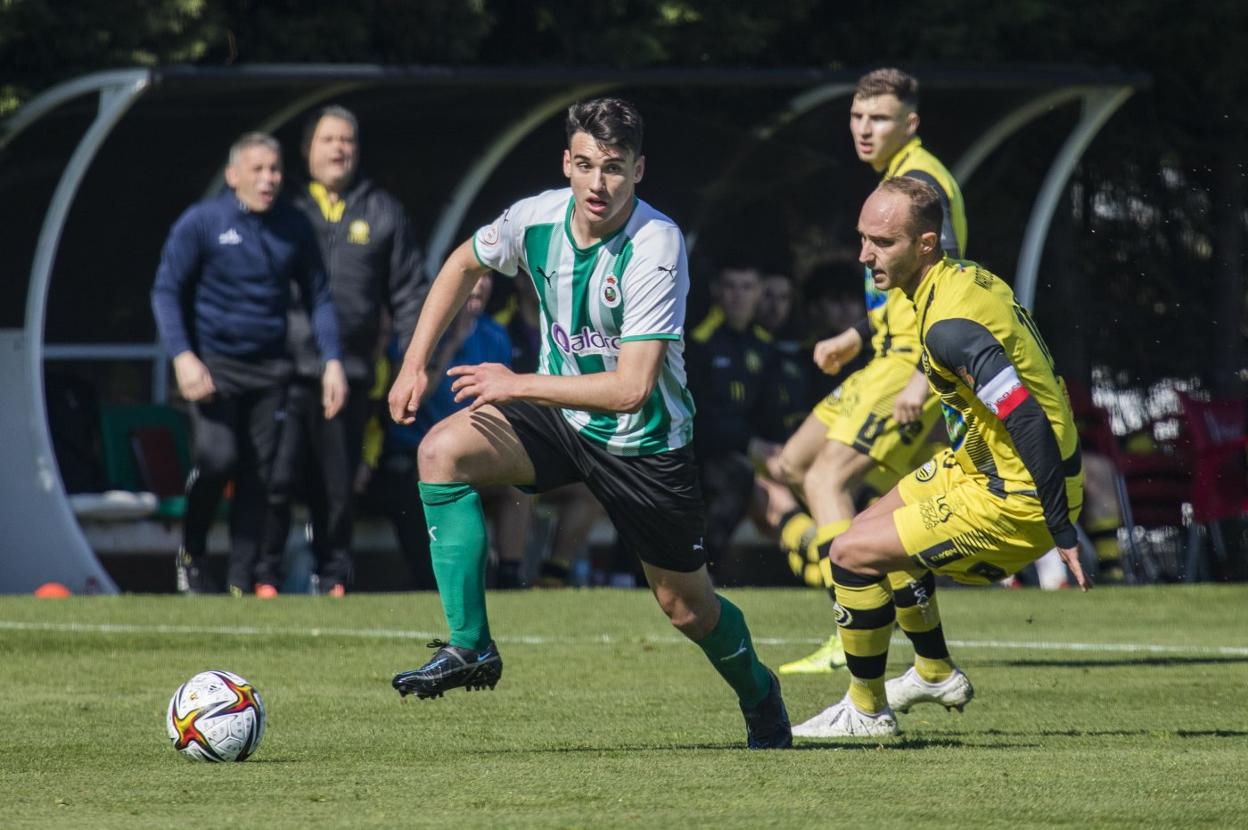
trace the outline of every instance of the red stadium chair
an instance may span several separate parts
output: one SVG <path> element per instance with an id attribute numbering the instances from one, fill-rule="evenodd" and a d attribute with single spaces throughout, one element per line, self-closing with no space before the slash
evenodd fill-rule
<path id="1" fill-rule="evenodd" d="M 1223 567 L 1227 561 L 1227 548 L 1219 522 L 1248 516 L 1248 439 L 1246 432 L 1245 402 L 1240 398 L 1201 400 L 1180 392 L 1184 421 L 1184 433 L 1193 467 L 1190 496 L 1192 527 L 1187 554 L 1187 574 L 1189 581 L 1211 576 L 1203 555 L 1203 535 L 1210 537 L 1216 563 Z"/>
<path id="2" fill-rule="evenodd" d="M 118 489 L 152 492 L 160 498 L 156 518 L 168 520 L 181 520 L 185 510 L 185 479 L 191 467 L 187 424 L 184 416 L 168 406 L 104 404 L 100 413 L 103 456 L 110 485 Z"/>
<path id="3" fill-rule="evenodd" d="M 1087 388 L 1076 382 L 1067 382 L 1068 393 L 1083 449 L 1107 456 L 1116 472 L 1114 485 L 1127 541 L 1124 565 L 1124 580 L 1130 583 L 1158 581 L 1162 574 L 1162 567 L 1141 548 L 1144 528 L 1181 528 L 1188 524 L 1184 516 L 1185 506 L 1190 500 L 1192 474 L 1188 457 L 1177 447 L 1161 448 L 1145 453 L 1126 452 L 1112 430 L 1108 413 L 1094 403 Z"/>

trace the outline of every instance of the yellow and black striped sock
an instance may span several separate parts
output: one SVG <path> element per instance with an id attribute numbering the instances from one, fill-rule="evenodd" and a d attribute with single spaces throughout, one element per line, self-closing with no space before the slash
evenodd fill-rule
<path id="1" fill-rule="evenodd" d="M 831 568 L 830 549 L 832 544 L 835 539 L 849 529 L 852 523 L 850 519 L 843 519 L 819 526 L 811 543 L 808 554 L 808 559 L 814 559 L 817 563 L 819 574 L 819 582 L 810 584 L 814 587 L 823 587 L 827 589 L 831 598 L 835 601 L 835 595 L 833 589 L 834 582 Z"/>
<path id="2" fill-rule="evenodd" d="M 810 587 L 820 587 L 823 585 L 816 557 L 813 561 L 809 558 L 813 549 L 811 543 L 814 539 L 817 526 L 810 515 L 800 510 L 794 510 L 782 517 L 780 524 L 780 540 L 782 549 L 786 552 L 789 565 L 793 575 Z"/>
<path id="3" fill-rule="evenodd" d="M 896 615 L 899 626 L 910 640 L 915 650 L 915 669 L 922 679 L 931 683 L 941 682 L 949 677 L 953 671 L 935 594 L 936 588 L 934 575 L 929 571 L 896 571 L 888 575 L 896 607 Z"/>
<path id="4" fill-rule="evenodd" d="M 896 616 L 892 593 L 887 579 L 858 574 L 833 564 L 831 568 L 836 599 L 836 619 L 851 678 L 848 696 L 857 709 L 867 713 L 878 713 L 887 707 L 884 677 L 891 635 Z"/>

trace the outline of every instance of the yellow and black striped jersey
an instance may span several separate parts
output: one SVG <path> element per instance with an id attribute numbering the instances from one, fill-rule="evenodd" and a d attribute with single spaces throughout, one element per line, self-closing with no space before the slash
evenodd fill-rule
<path id="1" fill-rule="evenodd" d="M 1069 511 L 1082 505 L 1082 478 L 1078 439 L 1065 386 L 1056 374 L 1052 358 L 1031 317 L 1004 281 L 973 262 L 945 258 L 928 270 L 917 287 L 913 300 L 918 322 L 923 368 L 945 411 L 950 440 L 959 464 L 966 474 L 1000 497 L 1031 496 L 1039 499 L 1047 525 L 1057 545 L 1073 548 L 1076 538 Z"/>
<path id="2" fill-rule="evenodd" d="M 960 189 L 950 173 L 936 157 L 922 146 L 918 136 L 911 139 L 891 158 L 881 180 L 904 176 L 918 179 L 932 186 L 940 197 L 944 216 L 941 237 L 941 249 L 953 257 L 965 257 L 967 230 L 964 204 Z M 894 351 L 913 354 L 917 362 L 919 346 L 912 303 L 901 291 L 883 292 L 875 288 L 869 270 L 865 273 L 866 301 L 872 332 L 872 344 L 876 354 L 886 354 Z"/>

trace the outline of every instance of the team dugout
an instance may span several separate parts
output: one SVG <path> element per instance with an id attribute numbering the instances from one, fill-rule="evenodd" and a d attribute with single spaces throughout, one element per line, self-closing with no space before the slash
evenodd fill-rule
<path id="1" fill-rule="evenodd" d="M 148 297 L 163 238 L 184 207 L 220 187 L 225 147 L 245 130 L 271 130 L 287 149 L 287 177 L 300 173 L 299 129 L 308 110 L 336 101 L 360 116 L 363 170 L 405 203 L 434 268 L 454 245 L 520 195 L 560 185 L 559 159 L 549 149 L 562 143 L 562 111 L 574 100 L 607 92 L 632 98 L 646 116 L 646 177 L 639 190 L 681 223 L 695 255 L 747 238 L 812 266 L 828 256 L 853 256 L 857 209 L 875 179 L 855 158 L 845 130 L 849 96 L 862 69 L 584 71 L 358 66 L 171 67 L 109 71 L 85 76 L 45 91 L 0 125 L 0 198 L 6 206 L 0 301 L 0 417 L 0 517 L 7 563 L 0 573 L 0 592 L 27 592 L 46 581 L 114 590 L 69 506 L 52 447 L 44 395 L 47 372 L 70 373 L 91 382 L 102 401 L 165 401 L 169 394 L 169 368 L 158 347 Z M 970 255 L 1015 278 L 1016 292 L 1031 304 L 1051 219 L 1081 154 L 1115 111 L 1148 79 L 1139 75 L 1084 69 L 957 71 L 908 66 L 922 83 L 922 140 L 949 161 L 964 190 L 972 229 Z M 979 186 L 999 188 L 1004 170 L 1013 199 L 1008 210 L 977 211 Z M 695 273 L 690 323 L 704 310 L 706 275 Z"/>

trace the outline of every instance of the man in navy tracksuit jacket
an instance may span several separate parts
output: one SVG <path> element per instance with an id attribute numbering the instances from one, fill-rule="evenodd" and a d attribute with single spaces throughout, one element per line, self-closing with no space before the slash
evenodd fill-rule
<path id="1" fill-rule="evenodd" d="M 347 393 L 336 316 L 314 234 L 304 215 L 277 198 L 281 183 L 280 145 L 267 134 L 250 133 L 232 145 L 224 177 L 232 190 L 192 206 L 176 221 L 165 244 L 152 292 L 153 311 L 164 347 L 171 356 L 179 391 L 190 404 L 193 427 L 192 472 L 188 481 L 183 543 L 177 562 L 179 590 L 195 593 L 214 589 L 202 566 L 207 534 L 227 480 L 236 483 L 230 517 L 231 549 L 227 578 L 230 592 L 238 595 L 251 590 L 252 572 L 263 527 L 269 469 L 278 438 L 291 362 L 287 350 L 287 314 L 293 280 L 301 288 L 324 363 L 322 403 L 328 417 L 342 408 Z"/>

